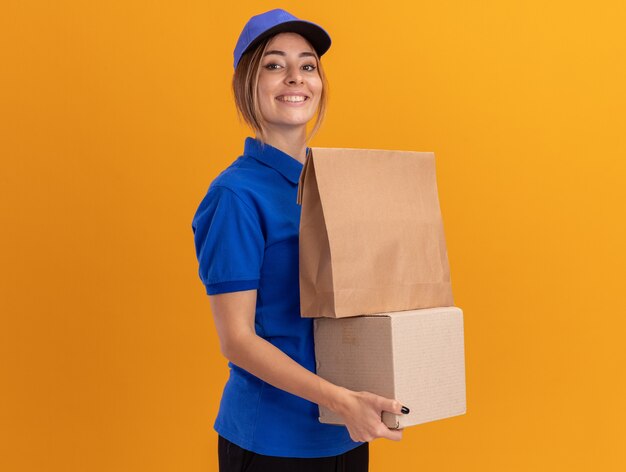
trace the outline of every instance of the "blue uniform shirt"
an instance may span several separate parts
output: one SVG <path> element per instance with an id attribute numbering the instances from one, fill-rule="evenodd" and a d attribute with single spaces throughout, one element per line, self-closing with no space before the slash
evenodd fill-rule
<path id="1" fill-rule="evenodd" d="M 194 216 L 192 224 L 201 279 L 208 295 L 244 290 L 257 289 L 255 332 L 310 371 L 315 373 L 313 333 L 313 319 L 300 317 L 299 288 L 299 235 L 300 207 L 296 202 L 298 182 L 303 166 L 298 160 L 272 146 L 249 137 L 245 139 L 244 153 L 214 179 Z M 345 426 L 323 424 L 318 421 L 318 405 L 272 386 L 229 361 L 230 375 L 224 389 L 214 428 L 223 437 L 243 448 L 264 455 L 288 457 L 321 457 L 341 454 L 363 443 L 352 441 Z"/>

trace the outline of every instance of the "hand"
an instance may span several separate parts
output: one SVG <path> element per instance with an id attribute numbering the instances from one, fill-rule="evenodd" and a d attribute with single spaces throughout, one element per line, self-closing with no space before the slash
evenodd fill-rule
<path id="1" fill-rule="evenodd" d="M 344 421 L 352 440 L 358 442 L 368 442 L 380 437 L 398 441 L 402 439 L 402 430 L 390 430 L 381 420 L 382 410 L 397 414 L 403 414 L 402 410 L 403 406 L 396 400 L 390 399 L 368 392 L 359 392 L 343 389 L 341 396 L 333 409 Z"/>

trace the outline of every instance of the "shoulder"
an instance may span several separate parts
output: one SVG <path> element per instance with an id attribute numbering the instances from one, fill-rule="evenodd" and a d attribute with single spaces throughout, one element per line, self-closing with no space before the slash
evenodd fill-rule
<path id="1" fill-rule="evenodd" d="M 255 189 L 263 179 L 267 169 L 252 157 L 246 156 L 240 156 L 226 168 L 220 172 L 210 184 L 209 190 L 215 187 L 223 187 L 228 189 L 239 196 L 242 196 L 250 191 Z"/>
<path id="2" fill-rule="evenodd" d="M 204 216 L 210 215 L 221 210 L 231 214 L 241 212 L 255 214 L 257 189 L 259 181 L 263 181 L 262 173 L 263 169 L 256 165 L 253 158 L 241 156 L 218 174 L 210 184 L 193 217 L 193 226 L 195 227 L 198 220 Z"/>

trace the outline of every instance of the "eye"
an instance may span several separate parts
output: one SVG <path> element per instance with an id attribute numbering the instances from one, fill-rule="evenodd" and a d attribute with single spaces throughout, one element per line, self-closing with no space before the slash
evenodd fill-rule
<path id="1" fill-rule="evenodd" d="M 308 64 L 303 66 L 305 68 L 309 67 L 311 69 L 304 69 L 308 71 L 312 71 L 316 69 L 316 66 L 312 64 Z"/>
<path id="2" fill-rule="evenodd" d="M 276 68 L 281 67 L 279 64 L 273 63 L 268 63 L 270 64 L 266 64 L 264 67 L 269 70 L 276 70 Z"/>

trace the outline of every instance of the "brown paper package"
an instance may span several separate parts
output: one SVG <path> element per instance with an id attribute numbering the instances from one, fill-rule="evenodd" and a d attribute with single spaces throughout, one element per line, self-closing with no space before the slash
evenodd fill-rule
<path id="1" fill-rule="evenodd" d="M 437 189 L 434 152 L 395 151 L 339 148 L 311 148 L 300 177 L 297 201 L 302 205 L 299 250 L 301 316 L 336 318 L 424 308 L 453 306 L 449 266 Z"/>

